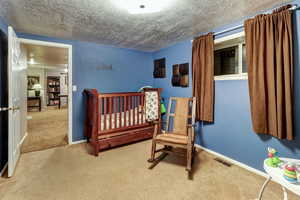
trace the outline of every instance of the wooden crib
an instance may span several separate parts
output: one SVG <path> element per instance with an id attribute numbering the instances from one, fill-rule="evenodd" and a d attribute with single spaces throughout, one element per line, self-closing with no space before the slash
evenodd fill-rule
<path id="1" fill-rule="evenodd" d="M 109 148 L 141 140 L 152 138 L 154 130 L 154 124 L 146 121 L 145 114 L 145 93 L 143 92 L 110 93 L 102 94 L 95 89 L 85 89 L 84 91 L 86 110 L 85 131 L 84 129 L 85 135 L 94 149 L 94 155 L 98 156 L 100 150 Z M 146 89 L 145 92 L 150 91 L 156 91 L 158 94 L 158 103 L 160 100 L 160 89 Z M 160 109 L 158 109 L 159 115 L 160 117 Z"/>

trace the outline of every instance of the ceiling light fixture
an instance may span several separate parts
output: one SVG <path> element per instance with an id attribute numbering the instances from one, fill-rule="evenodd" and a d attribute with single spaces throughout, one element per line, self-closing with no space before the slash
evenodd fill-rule
<path id="1" fill-rule="evenodd" d="M 171 3 L 175 0 L 128 0 L 124 1 L 116 0 L 110 0 L 118 7 L 126 10 L 131 14 L 143 14 L 159 12 L 171 5 Z"/>
<path id="2" fill-rule="evenodd" d="M 33 58 L 30 58 L 30 61 L 28 63 L 32 65 L 36 63 L 35 62 Z"/>

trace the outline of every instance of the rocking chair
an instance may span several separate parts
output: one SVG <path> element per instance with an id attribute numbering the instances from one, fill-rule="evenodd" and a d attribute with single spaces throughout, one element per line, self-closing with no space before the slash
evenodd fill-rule
<path id="1" fill-rule="evenodd" d="M 171 153 L 176 153 L 175 150 L 179 148 L 180 149 L 185 149 L 186 151 L 187 164 L 186 169 L 189 172 L 191 172 L 193 159 L 193 155 L 195 150 L 194 145 L 194 138 L 195 116 L 196 98 L 187 98 L 171 97 L 169 101 L 166 124 L 166 131 L 159 130 L 159 122 L 156 123 L 152 142 L 151 157 L 148 161 L 157 164 L 161 160 Z M 159 152 L 164 152 L 157 158 L 155 158 L 155 154 Z M 165 146 L 161 149 L 156 149 L 157 144 Z M 175 103 L 175 106 L 172 105 Z"/>

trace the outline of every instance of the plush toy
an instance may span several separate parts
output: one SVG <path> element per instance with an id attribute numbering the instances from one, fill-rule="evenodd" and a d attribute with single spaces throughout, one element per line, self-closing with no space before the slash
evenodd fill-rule
<path id="1" fill-rule="evenodd" d="M 295 165 L 291 164 L 293 163 L 287 163 L 289 164 L 285 165 L 284 169 L 283 176 L 288 182 L 292 183 L 296 183 L 298 182 L 297 178 L 297 174 Z"/>
<path id="2" fill-rule="evenodd" d="M 161 115 L 164 115 L 166 112 L 166 108 L 164 104 L 164 100 L 162 97 L 160 104 L 161 102 Z"/>
<path id="3" fill-rule="evenodd" d="M 277 167 L 283 162 L 279 159 L 278 154 L 278 152 L 273 148 L 268 147 L 268 155 L 269 159 L 268 157 L 267 162 L 266 164 L 271 167 Z"/>

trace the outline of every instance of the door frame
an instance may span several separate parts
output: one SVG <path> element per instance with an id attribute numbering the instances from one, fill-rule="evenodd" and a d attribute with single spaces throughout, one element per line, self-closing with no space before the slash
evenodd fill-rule
<path id="1" fill-rule="evenodd" d="M 73 134 L 72 127 L 72 121 L 73 117 L 72 114 L 73 112 L 72 105 L 73 95 L 72 97 L 73 91 L 73 84 L 72 80 L 73 76 L 72 69 L 73 69 L 72 64 L 72 45 L 63 43 L 53 42 L 44 41 L 40 40 L 28 39 L 23 38 L 19 38 L 20 43 L 23 44 L 41 45 L 42 46 L 55 47 L 64 48 L 68 49 L 68 145 L 74 144 L 73 143 L 73 137 L 72 132 Z"/>

